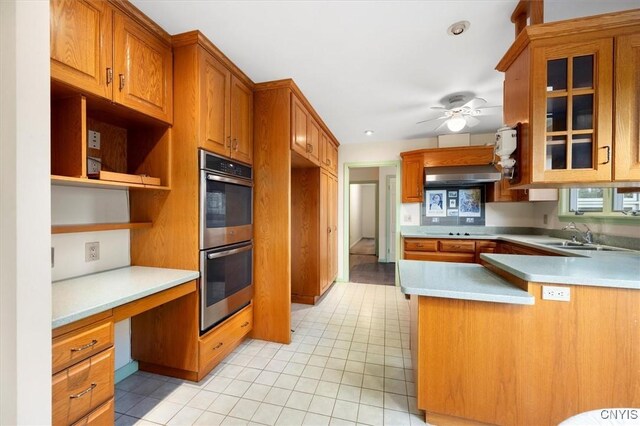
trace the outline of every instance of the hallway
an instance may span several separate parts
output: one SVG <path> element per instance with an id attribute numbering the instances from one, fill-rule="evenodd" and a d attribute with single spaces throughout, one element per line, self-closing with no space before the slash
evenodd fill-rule
<path id="1" fill-rule="evenodd" d="M 292 344 L 285 345 L 249 339 L 238 348 L 203 381 L 195 383 L 139 372 L 116 385 L 116 425 L 166 424 L 189 425 L 193 424 L 340 425 L 424 425 L 423 417 L 416 408 L 415 391 L 409 346 L 409 304 L 397 287 L 347 283 L 336 283 L 316 306 L 292 304 Z"/>
<path id="2" fill-rule="evenodd" d="M 380 284 L 395 286 L 395 263 L 380 263 L 375 253 L 375 239 L 371 238 L 363 238 L 350 249 L 349 262 L 349 280 L 354 283 Z"/>

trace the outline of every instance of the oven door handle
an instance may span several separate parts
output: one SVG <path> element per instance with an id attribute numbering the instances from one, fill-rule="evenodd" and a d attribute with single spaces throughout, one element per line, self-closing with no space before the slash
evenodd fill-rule
<path id="1" fill-rule="evenodd" d="M 253 248 L 252 244 L 249 245 L 233 249 L 220 252 L 207 253 L 206 255 L 207 259 L 213 259 L 221 257 L 239 253 L 251 250 Z"/>
<path id="2" fill-rule="evenodd" d="M 212 181 L 218 181 L 227 183 L 236 184 L 248 187 L 252 187 L 253 183 L 249 181 L 239 180 L 241 179 L 235 179 L 227 177 L 216 175 L 217 174 L 206 173 L 206 179 Z"/>

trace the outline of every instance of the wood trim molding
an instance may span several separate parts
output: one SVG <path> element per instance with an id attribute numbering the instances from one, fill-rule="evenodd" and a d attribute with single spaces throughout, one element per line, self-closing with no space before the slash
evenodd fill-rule
<path id="1" fill-rule="evenodd" d="M 505 72 L 525 48 L 532 42 L 537 40 L 552 39 L 562 36 L 573 35 L 579 35 L 592 32 L 624 28 L 627 27 L 631 28 L 640 26 L 640 9 L 629 10 L 560 21 L 541 24 L 532 26 L 528 26 L 519 34 L 514 42 L 496 66 L 496 70 Z"/>
<path id="2" fill-rule="evenodd" d="M 126 229 L 139 229 L 152 227 L 152 222 L 127 222 L 123 223 L 109 223 L 81 224 L 59 225 L 53 225 L 51 232 L 53 234 L 74 233 L 83 232 L 89 232 Z"/>
<path id="3" fill-rule="evenodd" d="M 239 79 L 253 90 L 254 90 L 255 83 L 239 68 L 213 43 L 202 33 L 198 30 L 195 30 L 171 36 L 171 42 L 174 48 L 197 44 L 221 62 Z"/>
<path id="4" fill-rule="evenodd" d="M 113 320 L 116 322 L 126 319 L 147 311 L 196 291 L 197 290 L 196 281 L 194 280 L 145 297 L 141 299 L 133 301 L 124 305 L 113 308 Z"/>
<path id="5" fill-rule="evenodd" d="M 293 79 L 284 79 L 266 82 L 257 83 L 254 88 L 255 91 L 262 91 L 280 89 L 289 89 L 297 96 L 300 101 L 311 114 L 313 117 L 320 125 L 328 136 L 330 141 L 335 147 L 339 147 L 340 144 L 335 136 L 315 110 L 311 104 L 294 81 Z"/>
<path id="6" fill-rule="evenodd" d="M 111 5 L 119 11 L 124 13 L 138 23 L 144 26 L 148 30 L 158 37 L 169 46 L 171 46 L 171 35 L 168 33 L 161 27 L 147 16 L 135 6 L 127 0 L 108 0 Z"/>

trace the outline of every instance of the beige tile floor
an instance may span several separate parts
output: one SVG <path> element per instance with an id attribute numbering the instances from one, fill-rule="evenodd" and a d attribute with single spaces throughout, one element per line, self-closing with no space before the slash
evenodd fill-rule
<path id="1" fill-rule="evenodd" d="M 277 425 L 424 425 L 424 418 L 416 408 L 415 392 L 409 347 L 409 320 L 408 303 L 396 287 L 366 284 L 336 283 L 325 297 L 315 306 L 293 304 L 292 309 L 292 344 L 286 345 L 248 339 L 198 384 L 142 372 L 138 372 L 116 385 L 116 425 L 144 425 L 155 424 L 178 425 L 245 425 L 252 424 Z"/>

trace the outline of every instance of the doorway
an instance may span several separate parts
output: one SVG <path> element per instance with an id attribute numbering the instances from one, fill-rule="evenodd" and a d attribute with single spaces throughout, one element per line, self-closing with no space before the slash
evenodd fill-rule
<path id="1" fill-rule="evenodd" d="M 346 243 L 348 276 L 350 282 L 389 285 L 395 285 L 395 244 L 389 244 L 389 238 L 396 238 L 396 215 L 395 200 L 390 200 L 389 184 L 395 184 L 395 179 L 395 167 L 359 167 L 351 169 L 347 188 L 349 196 L 344 198 L 348 205 L 348 213 L 345 218 Z M 395 197 L 395 188 L 390 193 Z"/>

